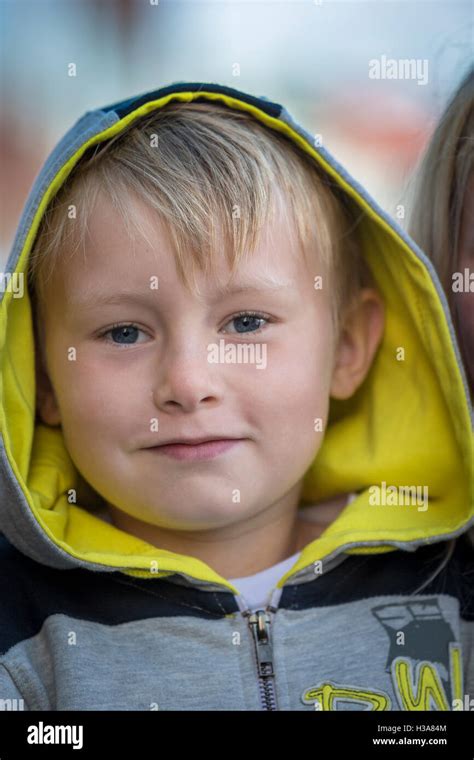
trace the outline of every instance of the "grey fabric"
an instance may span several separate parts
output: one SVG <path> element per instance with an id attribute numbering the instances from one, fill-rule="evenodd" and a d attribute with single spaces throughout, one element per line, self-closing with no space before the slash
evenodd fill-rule
<path id="1" fill-rule="evenodd" d="M 24 710 L 262 710 L 253 641 L 245 617 L 239 612 L 214 621 L 183 617 L 155 618 L 109 626 L 57 615 L 49 616 L 36 636 L 15 645 L 2 657 L 0 669 L 0 709 L 11 709 L 6 701 L 24 699 Z M 407 710 L 410 703 L 416 703 L 419 684 L 427 679 L 421 693 L 426 701 L 425 709 L 452 709 L 452 699 L 474 696 L 473 622 L 459 621 L 458 602 L 450 596 L 440 595 L 407 600 L 406 596 L 383 596 L 345 604 L 305 610 L 279 609 L 271 622 L 277 707 L 283 710 L 315 710 L 320 702 L 315 695 L 325 693 L 327 710 L 372 710 L 377 703 L 384 710 Z M 396 644 L 393 619 L 403 631 L 403 616 L 409 605 L 417 606 L 420 624 Z M 464 656 L 463 685 L 455 691 L 453 646 Z M 445 702 L 429 698 L 428 677 L 420 669 L 423 663 L 439 684 Z M 401 687 L 396 663 L 407 664 L 410 686 Z M 428 651 L 433 654 L 433 634 L 439 632 L 438 658 L 426 662 Z M 439 609 L 439 619 L 434 621 L 432 610 Z"/>

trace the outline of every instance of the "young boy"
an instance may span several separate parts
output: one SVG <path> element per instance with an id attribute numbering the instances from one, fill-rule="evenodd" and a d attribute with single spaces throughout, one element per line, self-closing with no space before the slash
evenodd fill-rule
<path id="1" fill-rule="evenodd" d="M 474 695 L 472 551 L 465 534 L 473 520 L 472 414 L 463 368 L 442 289 L 426 257 L 282 106 L 217 84 L 178 83 L 87 114 L 65 135 L 35 182 L 8 263 L 0 319 L 2 339 L 2 410 L 0 638 L 0 704 L 7 710 L 463 710 Z"/>

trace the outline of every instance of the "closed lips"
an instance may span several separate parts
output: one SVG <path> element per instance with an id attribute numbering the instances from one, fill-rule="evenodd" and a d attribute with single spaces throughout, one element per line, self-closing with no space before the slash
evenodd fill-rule
<path id="1" fill-rule="evenodd" d="M 224 440 L 239 440 L 238 438 L 234 438 L 224 435 L 220 435 L 222 436 L 207 437 L 192 439 L 172 439 L 153 445 L 155 446 L 174 445 L 196 445 L 213 441 Z"/>

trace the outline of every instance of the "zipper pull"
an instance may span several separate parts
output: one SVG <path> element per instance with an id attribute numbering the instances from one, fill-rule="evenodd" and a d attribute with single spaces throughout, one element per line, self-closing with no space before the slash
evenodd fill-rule
<path id="1" fill-rule="evenodd" d="M 250 616 L 249 621 L 255 644 L 257 659 L 259 676 L 264 677 L 270 677 L 274 676 L 273 663 L 273 652 L 270 631 L 270 626 L 271 620 L 270 615 L 263 609 L 257 611 Z"/>
<path id="2" fill-rule="evenodd" d="M 238 599 L 242 614 L 247 620 L 254 643 L 257 666 L 257 675 L 261 705 L 264 710 L 278 710 L 276 698 L 274 665 L 273 656 L 273 649 L 270 632 L 271 614 L 276 613 L 277 609 L 271 602 L 266 609 L 259 609 L 254 612 L 247 608 L 245 599 Z"/>

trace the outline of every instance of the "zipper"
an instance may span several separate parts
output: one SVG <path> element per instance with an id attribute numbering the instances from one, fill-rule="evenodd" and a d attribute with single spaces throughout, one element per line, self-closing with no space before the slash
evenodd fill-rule
<path id="1" fill-rule="evenodd" d="M 245 617 L 248 617 L 248 623 L 253 637 L 255 648 L 259 686 L 259 690 L 261 703 L 264 710 L 278 710 L 276 699 L 272 635 L 271 636 L 272 613 L 276 612 L 276 608 L 270 605 L 265 609 L 260 609 L 253 612 L 247 610 L 242 613 Z"/>

